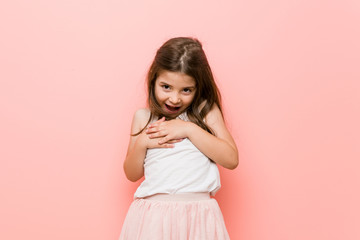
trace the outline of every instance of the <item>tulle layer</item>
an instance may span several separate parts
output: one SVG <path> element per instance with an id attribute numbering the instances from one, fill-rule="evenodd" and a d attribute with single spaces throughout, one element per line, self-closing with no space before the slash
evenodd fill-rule
<path id="1" fill-rule="evenodd" d="M 188 201 L 164 201 L 144 199 L 135 199 L 132 203 L 129 209 L 123 225 L 122 231 L 119 240 L 226 240 L 230 239 L 226 229 L 223 217 L 217 201 L 214 198 L 204 200 Z"/>

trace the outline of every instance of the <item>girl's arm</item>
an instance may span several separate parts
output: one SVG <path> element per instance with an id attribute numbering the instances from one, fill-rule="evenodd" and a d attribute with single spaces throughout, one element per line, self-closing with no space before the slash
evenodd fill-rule
<path id="1" fill-rule="evenodd" d="M 208 125 L 214 132 L 215 136 L 209 133 L 194 123 L 180 120 L 179 119 L 168 121 L 161 123 L 151 124 L 147 132 L 150 138 L 157 138 L 162 137 L 159 143 L 159 145 L 172 139 L 187 138 L 204 154 L 213 161 L 226 168 L 231 169 L 235 169 L 238 164 L 238 151 L 235 143 L 231 135 L 227 129 L 220 111 L 215 103 L 210 112 L 206 116 L 205 120 Z"/>
<path id="2" fill-rule="evenodd" d="M 142 133 L 136 136 L 130 136 L 130 140 L 129 143 L 126 157 L 123 166 L 126 176 L 129 180 L 134 182 L 141 178 L 144 174 L 144 168 L 143 166 L 147 148 L 146 148 L 142 139 Z M 144 126 L 143 122 L 149 114 L 147 113 L 145 109 L 139 109 L 134 115 L 132 122 L 131 129 L 132 134 L 139 132 Z"/>
<path id="3" fill-rule="evenodd" d="M 238 150 L 236 145 L 233 139 L 226 126 L 222 115 L 217 105 L 215 103 L 210 112 L 206 115 L 205 120 L 208 126 L 212 129 L 215 134 L 215 136 L 209 133 L 201 128 L 197 125 L 191 122 L 188 131 L 188 137 L 191 142 L 203 153 L 215 162 L 224 167 L 230 169 L 235 169 L 238 164 Z"/>
<path id="4" fill-rule="evenodd" d="M 126 157 L 123 166 L 126 176 L 129 180 L 134 182 L 141 178 L 144 174 L 144 161 L 146 154 L 147 148 L 170 148 L 174 146 L 173 142 L 174 143 L 181 140 L 177 140 L 169 141 L 165 143 L 160 145 L 157 138 L 151 139 L 143 132 L 136 136 L 130 136 L 130 139 Z M 131 128 L 131 133 L 133 134 L 138 132 L 143 129 L 147 122 L 150 116 L 150 111 L 147 109 L 138 109 L 134 115 Z M 157 121 L 158 124 L 164 121 L 164 119 Z"/>

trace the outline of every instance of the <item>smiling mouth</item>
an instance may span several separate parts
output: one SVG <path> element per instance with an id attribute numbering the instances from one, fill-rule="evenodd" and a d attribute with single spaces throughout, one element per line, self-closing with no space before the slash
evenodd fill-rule
<path id="1" fill-rule="evenodd" d="M 180 109 L 180 107 L 176 107 L 170 106 L 166 104 L 165 105 L 166 108 L 169 112 L 173 113 L 177 113 Z"/>

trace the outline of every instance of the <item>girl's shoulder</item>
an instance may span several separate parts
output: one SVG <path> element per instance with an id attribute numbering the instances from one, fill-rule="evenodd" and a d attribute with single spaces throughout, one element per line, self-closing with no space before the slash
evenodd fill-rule
<path id="1" fill-rule="evenodd" d="M 147 108 L 141 108 L 137 110 L 136 110 L 134 114 L 132 124 L 132 128 L 133 132 L 137 132 L 144 128 L 146 125 L 150 117 L 151 113 L 149 109 Z"/>
<path id="2" fill-rule="evenodd" d="M 211 125 L 221 122 L 225 121 L 224 120 L 223 116 L 220 110 L 220 109 L 217 104 L 213 104 L 213 105 L 211 109 L 207 114 L 205 117 L 204 121 L 208 124 Z"/>
<path id="3" fill-rule="evenodd" d="M 138 118 L 140 119 L 147 118 L 147 120 L 150 116 L 150 109 L 146 108 L 141 108 L 137 110 L 136 109 L 134 116 L 134 118 Z"/>

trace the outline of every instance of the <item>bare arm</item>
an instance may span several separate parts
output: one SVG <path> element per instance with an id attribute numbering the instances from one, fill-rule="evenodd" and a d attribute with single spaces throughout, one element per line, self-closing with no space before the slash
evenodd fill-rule
<path id="1" fill-rule="evenodd" d="M 179 119 L 159 123 L 151 124 L 147 132 L 150 138 L 161 138 L 159 141 L 160 144 L 164 143 L 172 139 L 187 138 L 204 154 L 215 162 L 224 167 L 230 169 L 235 169 L 238 164 L 238 151 L 235 143 L 231 135 L 227 129 L 220 111 L 218 107 L 215 105 L 206 116 L 205 120 L 209 127 L 215 132 L 215 136 L 207 132 L 197 125 L 191 122 L 186 122 Z"/>
<path id="2" fill-rule="evenodd" d="M 141 140 L 141 136 L 143 133 L 136 136 L 130 136 L 130 139 L 127 152 L 126 158 L 123 165 L 124 171 L 126 176 L 129 180 L 134 182 L 141 178 L 144 174 L 144 168 L 143 166 L 147 148 Z M 139 109 L 134 115 L 131 128 L 131 134 L 139 132 L 144 126 L 144 121 L 149 115 L 145 109 Z"/>
<path id="3" fill-rule="evenodd" d="M 214 132 L 215 136 L 209 133 L 201 128 L 197 125 L 189 121 L 189 126 L 187 129 L 187 135 L 190 141 L 204 154 L 215 162 L 224 167 L 230 169 L 235 169 L 238 164 L 238 151 L 235 143 L 224 122 L 223 118 L 219 109 L 215 104 L 211 111 L 206 116 L 205 120 L 208 125 Z"/>

